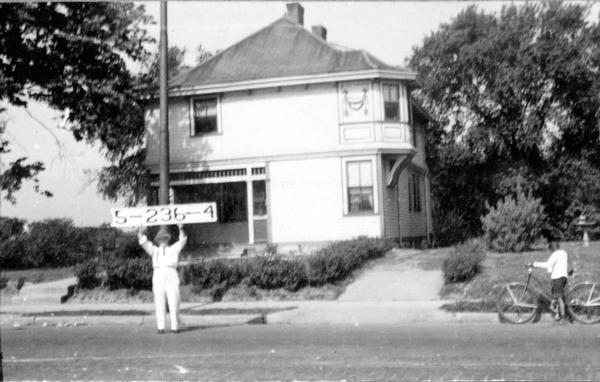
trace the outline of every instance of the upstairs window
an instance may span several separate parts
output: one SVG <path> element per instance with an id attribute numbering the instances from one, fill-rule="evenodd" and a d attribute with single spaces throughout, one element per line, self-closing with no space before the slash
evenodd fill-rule
<path id="1" fill-rule="evenodd" d="M 192 128 L 191 135 L 196 136 L 205 134 L 218 132 L 217 111 L 217 97 L 211 97 L 209 98 L 204 98 L 192 99 Z"/>
<path id="2" fill-rule="evenodd" d="M 347 170 L 348 213 L 374 212 L 374 200 L 373 181 L 371 161 L 358 161 L 346 162 Z"/>
<path id="3" fill-rule="evenodd" d="M 399 121 L 399 85 L 385 84 L 383 86 L 384 112 L 385 121 Z"/>

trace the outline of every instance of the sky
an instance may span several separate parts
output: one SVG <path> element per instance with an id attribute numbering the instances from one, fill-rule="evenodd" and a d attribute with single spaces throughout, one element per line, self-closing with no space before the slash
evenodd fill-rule
<path id="1" fill-rule="evenodd" d="M 42 104 L 31 102 L 28 109 L 9 107 L 4 116 L 8 119 L 6 136 L 12 143 L 12 152 L 0 158 L 4 164 L 23 156 L 44 162 L 47 168 L 39 177 L 41 187 L 52 192 L 55 197 L 47 198 L 33 192 L 31 182 L 26 182 L 21 190 L 15 194 L 17 202 L 13 205 L 4 200 L 0 201 L 0 215 L 17 217 L 32 221 L 61 217 L 71 218 L 76 225 L 96 225 L 111 222 L 110 208 L 123 206 L 106 201 L 97 192 L 93 175 L 107 163 L 98 148 L 83 142 L 76 142 L 71 133 L 59 128 L 62 112 L 51 109 Z M 420 45 L 424 38 L 438 28 L 440 24 L 449 22 L 463 9 L 472 4 L 490 13 L 497 12 L 510 2 L 483 1 L 479 2 L 457 1 L 415 1 L 377 2 L 337 1 L 333 2 L 301 2 L 304 9 L 304 27 L 320 24 L 327 28 L 327 41 L 350 48 L 365 49 L 388 64 L 403 65 L 411 54 L 413 47 Z M 286 2 L 275 1 L 265 2 L 179 2 L 171 1 L 168 5 L 168 37 L 170 46 L 185 47 L 188 53 L 186 63 L 193 66 L 196 48 L 201 44 L 212 53 L 226 48 L 284 15 Z M 159 2 L 140 2 L 157 23 L 148 27 L 149 33 L 158 40 Z M 599 13 L 596 5 L 594 15 Z"/>

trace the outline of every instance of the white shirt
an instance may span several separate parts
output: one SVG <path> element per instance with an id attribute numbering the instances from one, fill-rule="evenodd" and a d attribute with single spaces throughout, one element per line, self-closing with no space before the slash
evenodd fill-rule
<path id="1" fill-rule="evenodd" d="M 568 277 L 568 257 L 567 252 L 561 249 L 558 249 L 552 253 L 549 259 L 545 262 L 534 262 L 533 265 L 535 267 L 546 268 L 549 273 L 551 273 L 551 279 L 557 279 L 561 277 Z"/>
<path id="2" fill-rule="evenodd" d="M 167 267 L 175 268 L 177 267 L 179 255 L 187 240 L 186 236 L 180 234 L 179 240 L 171 246 L 162 247 L 158 247 L 147 239 L 146 235 L 142 235 L 139 239 L 139 243 L 142 247 L 152 258 L 153 267 L 154 269 L 158 268 Z"/>

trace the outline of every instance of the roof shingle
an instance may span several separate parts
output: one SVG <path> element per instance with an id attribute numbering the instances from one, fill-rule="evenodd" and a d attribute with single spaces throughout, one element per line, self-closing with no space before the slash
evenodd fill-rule
<path id="1" fill-rule="evenodd" d="M 187 72 L 173 78 L 169 84 L 170 89 L 194 87 L 206 85 L 232 83 L 243 81 L 296 76 L 372 70 L 388 70 L 406 73 L 406 70 L 386 64 L 363 50 L 352 50 L 342 49 L 321 39 L 286 17 L 283 17 L 235 44 L 203 63 Z"/>

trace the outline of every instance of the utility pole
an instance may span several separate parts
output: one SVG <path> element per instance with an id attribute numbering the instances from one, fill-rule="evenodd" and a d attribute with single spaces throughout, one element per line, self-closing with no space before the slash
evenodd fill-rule
<path id="1" fill-rule="evenodd" d="M 167 0 L 162 0 L 160 4 L 160 37 L 159 44 L 160 66 L 160 76 L 159 80 L 160 88 L 160 98 L 159 102 L 160 112 L 159 155 L 159 204 L 164 205 L 169 204 L 169 143 L 168 120 L 168 51 L 167 28 Z M 161 235 L 164 232 L 168 232 L 167 226 L 161 225 L 157 235 Z"/>

